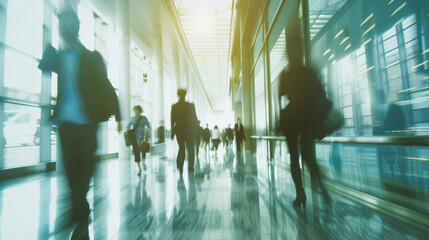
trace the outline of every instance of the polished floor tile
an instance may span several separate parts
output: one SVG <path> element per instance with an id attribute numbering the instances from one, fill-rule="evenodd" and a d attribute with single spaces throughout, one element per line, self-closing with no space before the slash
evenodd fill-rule
<path id="1" fill-rule="evenodd" d="M 306 189 L 308 200 L 306 210 L 293 208 L 291 203 L 295 196 L 290 174 L 280 169 L 273 169 L 277 174 L 269 182 L 257 170 L 263 160 L 251 155 L 237 157 L 234 151 L 220 149 L 218 153 L 200 151 L 194 174 L 189 174 L 185 171 L 181 178 L 176 170 L 174 158 L 175 148 L 173 144 L 166 159 L 161 159 L 155 156 L 147 159 L 148 170 L 141 176 L 136 176 L 136 167 L 134 162 L 116 159 L 103 161 L 99 163 L 88 194 L 88 199 L 92 207 L 89 229 L 91 239 L 281 239 L 427 239 L 425 233 L 377 213 L 370 209 L 332 194 L 334 204 L 326 206 L 318 194 Z M 33 176 L 0 182 L 0 239 L 68 239 L 72 228 L 69 222 L 68 188 L 64 176 L 60 173 L 47 173 Z"/>

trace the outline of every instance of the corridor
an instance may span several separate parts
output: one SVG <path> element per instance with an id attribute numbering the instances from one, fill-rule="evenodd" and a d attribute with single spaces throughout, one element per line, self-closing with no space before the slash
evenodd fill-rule
<path id="1" fill-rule="evenodd" d="M 291 203 L 295 196 L 292 179 L 286 171 L 281 169 L 272 169 L 277 172 L 282 171 L 286 172 L 269 182 L 265 181 L 258 169 L 258 164 L 266 164 L 266 158 L 257 158 L 253 155 L 237 156 L 234 150 L 221 148 L 217 154 L 211 151 L 207 153 L 200 152 L 193 176 L 185 172 L 181 178 L 175 168 L 175 161 L 171 156 L 163 159 L 154 156 L 147 159 L 148 170 L 142 175 L 137 177 L 135 166 L 129 161 L 114 159 L 99 162 L 88 195 L 91 208 L 90 239 L 244 239 L 425 239 L 426 233 L 390 218 L 340 196 L 332 194 L 333 204 L 326 207 L 322 198 L 307 187 L 308 201 L 305 210 L 292 207 Z M 67 186 L 63 174 L 52 172 L 0 182 L 0 239 L 67 239 L 72 229 L 67 222 L 69 211 Z"/>

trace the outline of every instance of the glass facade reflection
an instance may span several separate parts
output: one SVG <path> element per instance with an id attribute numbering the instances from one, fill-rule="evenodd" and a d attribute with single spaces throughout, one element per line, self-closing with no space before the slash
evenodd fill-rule
<path id="1" fill-rule="evenodd" d="M 309 34 L 311 63 L 317 67 L 328 97 L 342 112 L 345 118 L 345 126 L 332 135 L 340 137 L 429 135 L 429 2 L 416 0 L 406 1 L 313 1 L 309 0 Z M 429 213 L 429 207 L 427 203 L 429 183 L 426 170 L 429 166 L 429 147 L 330 143 L 318 143 L 316 152 L 319 164 L 325 178 L 348 187 L 421 212 Z M 267 112 L 266 108 L 262 114 L 264 104 L 260 94 L 265 81 L 271 83 L 271 99 L 270 105 L 273 115 L 270 120 L 279 121 L 279 112 L 288 102 L 277 95 L 279 74 L 288 64 L 285 49 L 287 38 L 284 33 L 286 24 L 282 19 L 287 19 L 288 2 L 280 4 L 274 1 L 267 4 L 266 16 L 261 17 L 261 25 L 267 20 L 268 28 L 266 39 L 259 40 L 259 32 L 254 33 L 254 43 L 268 41 L 268 46 L 262 46 L 262 53 L 268 49 L 269 62 L 260 62 L 259 51 L 253 50 L 254 70 L 253 74 L 255 89 L 253 93 L 255 101 L 255 135 L 261 135 L 259 129 Z M 267 151 L 267 141 L 257 139 L 256 156 L 262 160 L 258 167 L 260 171 L 277 175 L 285 174 L 277 170 L 273 173 L 264 162 L 269 154 L 275 166 L 283 166 L 285 170 L 289 169 L 289 156 L 285 141 L 271 141 L 271 156 Z M 260 67 L 271 74 L 262 75 L 257 71 Z M 274 18 L 273 12 L 279 15 Z"/>
<path id="2" fill-rule="evenodd" d="M 53 73 L 45 76 L 37 67 L 45 46 L 51 44 L 58 49 L 63 44 L 59 34 L 57 13 L 61 2 L 57 0 L 38 0 L 30 1 L 16 0 L 10 1 L 0 1 L 0 113 L 2 124 L 1 131 L 3 138 L 0 147 L 0 170 L 57 161 L 56 128 L 42 112 L 55 106 L 57 98 L 57 74 Z M 112 64 L 118 57 L 117 49 L 118 43 L 115 26 L 97 11 L 89 1 L 82 0 L 77 2 L 76 9 L 81 23 L 80 27 L 79 38 L 83 45 L 89 49 L 99 51 L 102 55 L 108 70 L 108 76 L 114 87 L 118 89 L 118 70 Z M 119 141 L 115 122 L 113 118 L 107 123 L 101 124 L 99 130 L 99 142 L 101 146 L 97 154 L 117 153 Z M 138 87 L 133 87 L 133 94 L 132 103 L 143 105 L 146 114 L 151 121 L 153 97 L 147 85 Z M 145 60 L 139 68 L 139 80 L 144 81 L 142 72 L 146 72 L 150 83 L 151 75 L 151 68 L 150 61 Z M 50 86 L 45 82 L 50 82 Z"/>

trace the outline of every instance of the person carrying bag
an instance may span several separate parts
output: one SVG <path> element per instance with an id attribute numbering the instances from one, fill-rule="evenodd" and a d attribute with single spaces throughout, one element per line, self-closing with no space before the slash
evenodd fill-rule
<path id="1" fill-rule="evenodd" d="M 137 175 L 141 175 L 142 170 L 140 164 L 141 157 L 143 160 L 142 164 L 145 171 L 146 170 L 146 166 L 145 162 L 146 154 L 150 148 L 150 145 L 148 139 L 150 139 L 149 135 L 151 127 L 147 117 L 141 115 L 143 111 L 142 107 L 136 104 L 133 108 L 135 115 L 131 120 L 128 125 L 127 129 L 129 130 L 124 134 L 126 145 L 128 146 L 132 145 L 135 161 L 138 167 L 138 171 Z M 134 128 L 130 129 L 131 125 Z"/>
<path id="2" fill-rule="evenodd" d="M 136 141 L 135 128 L 136 125 L 137 127 L 142 117 L 139 117 L 136 124 L 134 127 L 124 132 L 125 144 L 126 146 L 130 146 Z"/>

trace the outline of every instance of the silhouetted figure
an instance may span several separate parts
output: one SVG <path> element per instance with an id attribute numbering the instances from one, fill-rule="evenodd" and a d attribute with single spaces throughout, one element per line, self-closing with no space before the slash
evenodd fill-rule
<path id="1" fill-rule="evenodd" d="M 323 196 L 328 203 L 330 198 L 322 184 L 319 169 L 316 161 L 314 141 L 320 129 L 322 129 L 322 122 L 333 105 L 327 98 L 321 83 L 318 77 L 318 72 L 314 69 L 304 65 L 303 60 L 303 41 L 300 35 L 301 30 L 296 9 L 294 14 L 290 18 L 286 31 L 287 37 L 286 45 L 289 62 L 288 68 L 282 73 L 279 88 L 279 97 L 286 95 L 290 101 L 285 109 L 281 110 L 281 126 L 285 134 L 290 154 L 291 168 L 291 173 L 295 186 L 297 196 L 293 203 L 294 206 L 301 206 L 305 207 L 306 197 L 302 184 L 301 170 L 299 165 L 298 138 L 301 142 L 301 152 L 303 161 L 307 163 L 311 173 L 313 181 L 317 181 L 322 190 Z"/>
<path id="2" fill-rule="evenodd" d="M 181 175 L 183 172 L 183 167 L 185 156 L 185 147 L 188 151 L 188 171 L 193 173 L 194 169 L 194 132 L 198 125 L 198 121 L 195 110 L 195 106 L 191 103 L 185 101 L 185 97 L 187 92 L 183 89 L 179 89 L 177 93 L 179 100 L 176 104 L 172 105 L 171 112 L 171 127 L 172 131 L 171 138 L 173 139 L 175 134 L 177 136 L 177 140 L 179 147 L 177 158 L 177 167 Z"/>
<path id="3" fill-rule="evenodd" d="M 200 125 L 200 121 L 198 121 L 198 125 L 195 130 L 195 136 L 194 134 L 195 140 L 194 138 L 195 143 L 196 153 L 197 159 L 198 157 L 200 144 L 203 132 L 203 128 Z"/>
<path id="4" fill-rule="evenodd" d="M 149 141 L 150 137 L 150 132 L 151 126 L 146 116 L 140 115 L 144 112 L 140 105 L 133 106 L 133 112 L 136 114 L 131 119 L 127 127 L 127 131 L 132 127 L 134 131 L 135 136 L 136 136 L 135 140 L 132 144 L 133 151 L 134 153 L 135 161 L 138 167 L 138 175 L 141 175 L 142 170 L 140 164 L 142 158 L 143 170 L 147 169 L 145 162 L 146 154 L 148 149 L 144 149 L 145 144 L 144 143 L 145 141 Z M 141 153 L 141 158 L 139 157 Z"/>
<path id="5" fill-rule="evenodd" d="M 242 143 L 245 139 L 244 128 L 243 124 L 241 122 L 241 118 L 237 118 L 237 122 L 234 127 L 235 132 L 236 144 L 237 152 L 241 152 L 242 148 Z"/>
<path id="6" fill-rule="evenodd" d="M 381 175 L 382 179 L 387 178 L 389 181 L 383 181 L 383 184 L 388 185 L 392 185 L 391 182 L 399 182 L 402 184 L 407 184 L 407 171 L 408 167 L 407 165 L 408 161 L 407 156 L 407 147 L 401 146 L 393 146 L 385 145 L 379 147 L 380 158 L 381 161 L 389 166 L 390 173 L 390 177 L 382 172 Z M 402 106 L 398 105 L 398 94 L 390 92 L 386 97 L 385 111 L 382 128 L 383 132 L 383 135 L 392 136 L 400 136 L 407 135 L 407 118 Z M 380 169 L 383 171 L 384 167 L 383 164 Z M 395 164 L 397 168 L 396 175 L 395 173 Z M 397 189 L 395 192 L 399 192 Z"/>
<path id="7" fill-rule="evenodd" d="M 220 143 L 221 141 L 221 133 L 217 125 L 215 125 L 214 129 L 212 131 L 212 138 L 213 150 L 217 151 Z"/>
<path id="8" fill-rule="evenodd" d="M 234 131 L 231 127 L 229 123 L 228 126 L 225 131 L 226 136 L 227 140 L 227 147 L 231 147 L 229 146 L 231 145 L 233 140 L 234 140 Z"/>
<path id="9" fill-rule="evenodd" d="M 203 135 L 204 147 L 205 148 L 209 145 L 210 141 L 211 135 L 210 131 L 208 127 L 208 124 L 206 124 L 206 126 L 203 130 Z"/>
<path id="10" fill-rule="evenodd" d="M 92 52 L 85 48 L 78 39 L 79 25 L 79 20 L 75 12 L 71 9 L 67 8 L 58 15 L 60 35 L 64 41 L 66 47 L 58 52 L 51 46 L 47 47 L 39 64 L 39 68 L 43 71 L 52 71 L 58 73 L 58 100 L 53 116 L 53 120 L 58 126 L 60 140 L 65 170 L 71 191 L 72 215 L 76 225 L 72 235 L 72 239 L 89 239 L 88 232 L 88 219 L 90 212 L 90 208 L 86 198 L 91 177 L 95 168 L 95 151 L 97 147 L 96 134 L 98 122 L 107 121 L 111 115 L 115 113 L 118 124 L 118 132 L 121 129 L 117 96 L 107 77 L 107 71 L 101 55 L 97 51 Z"/>

